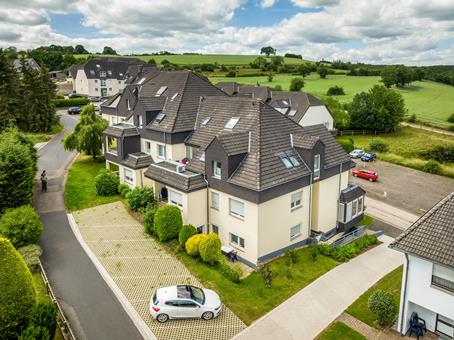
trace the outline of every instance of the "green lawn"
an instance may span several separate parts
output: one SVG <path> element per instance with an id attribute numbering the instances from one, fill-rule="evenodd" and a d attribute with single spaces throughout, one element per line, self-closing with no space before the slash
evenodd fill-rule
<path id="1" fill-rule="evenodd" d="M 454 145 L 454 137 L 411 127 L 399 127 L 395 133 L 385 134 L 379 136 L 388 147 L 388 151 L 384 153 L 378 153 L 378 159 L 405 166 L 417 169 L 421 169 L 427 161 L 420 158 L 420 152 L 428 150 L 437 145 Z M 352 139 L 356 147 L 362 148 L 368 150 L 370 141 L 378 136 L 372 135 L 353 135 L 355 136 L 344 135 L 337 138 L 340 140 L 345 140 Z M 443 176 L 454 177 L 454 163 L 446 163 L 442 165 Z"/>
<path id="2" fill-rule="evenodd" d="M 316 340 L 363 340 L 368 339 L 360 333 L 341 322 L 338 321 L 333 323 L 318 336 Z"/>
<path id="3" fill-rule="evenodd" d="M 380 327 L 378 324 L 376 315 L 368 309 L 368 299 L 374 290 L 379 289 L 390 292 L 394 297 L 397 306 L 399 306 L 401 285 L 402 279 L 403 267 L 401 266 L 384 277 L 380 280 L 363 294 L 351 305 L 347 308 L 346 312 L 354 317 L 371 326 L 380 329 Z M 396 311 L 396 317 L 398 312 Z M 390 320 L 391 323 L 394 320 Z"/>
<path id="4" fill-rule="evenodd" d="M 57 124 L 52 127 L 52 131 L 47 133 L 36 133 L 28 132 L 23 134 L 28 137 L 34 144 L 44 142 L 46 142 L 52 139 L 54 135 L 62 131 L 63 131 L 64 128 L 62 124 Z"/>
<path id="5" fill-rule="evenodd" d="M 113 202 L 117 201 L 121 199 L 121 195 L 109 196 L 98 196 L 95 189 L 94 178 L 100 170 L 105 168 L 105 162 L 95 162 L 89 156 L 81 155 L 76 160 L 69 170 L 65 191 L 65 200 L 66 206 L 69 211 L 73 211 Z"/>
<path id="6" fill-rule="evenodd" d="M 198 277 L 205 287 L 213 289 L 219 293 L 223 302 L 239 317 L 247 324 L 251 323 L 280 304 L 316 279 L 336 266 L 339 263 L 330 258 L 320 255 L 315 262 L 311 260 L 310 249 L 307 247 L 297 251 L 298 257 L 298 261 L 289 269 L 285 257 L 279 258 L 271 262 L 271 267 L 278 274 L 273 282 L 271 288 L 265 288 L 263 278 L 256 272 L 254 272 L 242 280 L 240 284 L 235 284 L 225 278 L 220 274 L 203 263 L 189 256 L 183 250 L 176 255 L 188 268 L 191 272 Z"/>
<path id="7" fill-rule="evenodd" d="M 374 222 L 374 218 L 366 214 L 364 214 L 363 219 L 355 225 L 358 226 L 360 226 L 365 225 L 366 227 L 373 223 Z"/>

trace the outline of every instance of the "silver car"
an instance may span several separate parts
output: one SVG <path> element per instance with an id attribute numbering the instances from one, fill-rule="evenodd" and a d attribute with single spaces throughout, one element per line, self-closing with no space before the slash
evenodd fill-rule
<path id="1" fill-rule="evenodd" d="M 170 319 L 185 318 L 201 318 L 205 320 L 209 320 L 215 318 L 220 314 L 222 305 L 218 294 L 212 290 L 204 289 L 189 285 L 179 285 L 177 286 L 171 286 L 157 289 L 154 293 L 149 304 L 151 315 L 158 321 L 162 323 L 166 322 Z"/>
<path id="2" fill-rule="evenodd" d="M 361 158 L 365 153 L 365 151 L 361 149 L 356 149 L 354 150 L 349 153 L 350 157 L 355 158 Z"/>

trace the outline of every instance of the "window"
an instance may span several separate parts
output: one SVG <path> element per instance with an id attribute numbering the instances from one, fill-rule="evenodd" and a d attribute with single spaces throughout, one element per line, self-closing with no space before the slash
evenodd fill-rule
<path id="1" fill-rule="evenodd" d="M 203 152 L 200 157 L 199 160 L 204 161 L 205 161 L 205 152 Z"/>
<path id="2" fill-rule="evenodd" d="M 221 163 L 216 161 L 213 161 L 213 177 L 220 179 L 221 177 Z"/>
<path id="3" fill-rule="evenodd" d="M 159 144 L 157 145 L 158 151 L 158 157 L 164 159 L 166 158 L 166 146 L 161 144 Z"/>
<path id="4" fill-rule="evenodd" d="M 211 117 L 208 117 L 204 118 L 201 124 L 202 126 L 206 126 L 209 122 L 211 119 Z"/>
<path id="5" fill-rule="evenodd" d="M 219 235 L 219 227 L 215 225 L 212 225 L 212 232 Z"/>
<path id="6" fill-rule="evenodd" d="M 101 86 L 106 86 L 106 80 L 101 80 Z"/>
<path id="7" fill-rule="evenodd" d="M 236 246 L 243 248 L 245 247 L 245 243 L 244 239 L 234 234 L 230 233 L 229 232 L 230 239 L 230 243 Z"/>
<path id="8" fill-rule="evenodd" d="M 282 153 L 280 156 L 281 160 L 287 169 L 289 170 L 294 168 L 300 166 L 300 161 L 296 155 L 289 153 L 291 152 Z"/>
<path id="9" fill-rule="evenodd" d="M 174 205 L 181 208 L 183 207 L 183 197 L 181 193 L 176 192 L 172 190 L 169 190 L 169 200 L 170 204 Z"/>
<path id="10" fill-rule="evenodd" d="M 98 92 L 98 88 L 95 88 L 95 91 Z"/>
<path id="11" fill-rule="evenodd" d="M 110 70 L 107 71 L 107 72 L 110 77 L 112 75 L 112 71 Z"/>
<path id="12" fill-rule="evenodd" d="M 174 99 L 178 96 L 178 92 L 176 93 L 171 97 L 171 101 L 176 100 Z"/>
<path id="13" fill-rule="evenodd" d="M 229 120 L 225 126 L 225 128 L 229 129 L 233 129 L 238 122 L 240 118 L 234 117 Z"/>
<path id="14" fill-rule="evenodd" d="M 154 121 L 159 124 L 165 117 L 165 114 L 159 113 L 161 114 L 159 114 L 155 117 Z"/>
<path id="15" fill-rule="evenodd" d="M 139 115 L 138 118 L 139 123 L 139 127 L 141 127 L 142 129 L 143 125 L 143 119 L 142 115 Z"/>
<path id="16" fill-rule="evenodd" d="M 296 167 L 300 165 L 300 163 L 296 156 L 295 155 L 291 155 L 287 158 L 289 159 L 293 166 L 294 167 Z"/>
<path id="17" fill-rule="evenodd" d="M 95 78 L 94 83 L 98 83 L 98 80 L 96 79 Z"/>
<path id="18" fill-rule="evenodd" d="M 363 210 L 363 197 L 359 197 L 361 198 L 358 198 L 358 213 L 362 212 Z"/>
<path id="19" fill-rule="evenodd" d="M 291 240 L 301 235 L 301 224 L 298 224 L 290 228 L 290 240 Z"/>
<path id="20" fill-rule="evenodd" d="M 454 270 L 444 266 L 436 264 L 433 265 L 432 281 L 432 285 L 449 291 L 454 292 Z"/>
<path id="21" fill-rule="evenodd" d="M 217 210 L 219 210 L 219 194 L 215 192 L 211 192 L 211 208 L 213 208 Z"/>
<path id="22" fill-rule="evenodd" d="M 144 152 L 148 154 L 151 154 L 151 142 L 145 141 L 144 144 Z"/>
<path id="23" fill-rule="evenodd" d="M 292 169 L 293 167 L 292 163 L 290 161 L 287 157 L 283 157 L 282 159 L 281 157 L 282 161 L 286 167 L 288 169 Z"/>
<path id="24" fill-rule="evenodd" d="M 189 301 L 185 300 L 181 300 L 177 302 L 179 307 L 190 308 L 196 308 L 198 305 L 194 302 Z"/>
<path id="25" fill-rule="evenodd" d="M 338 220 L 343 223 L 345 218 L 345 204 L 341 203 L 339 205 L 339 216 Z"/>
<path id="26" fill-rule="evenodd" d="M 117 138 L 108 136 L 107 139 L 107 152 L 114 155 L 118 155 L 118 151 Z"/>
<path id="27" fill-rule="evenodd" d="M 126 99 L 126 105 L 128 110 L 131 110 L 130 101 L 129 99 Z"/>
<path id="28" fill-rule="evenodd" d="M 352 202 L 350 202 L 348 203 L 347 204 L 346 221 L 347 222 L 349 222 L 352 218 Z"/>
<path id="29" fill-rule="evenodd" d="M 357 214 L 357 205 L 358 201 L 356 200 L 355 199 L 352 203 L 352 217 L 356 216 Z"/>
<path id="30" fill-rule="evenodd" d="M 314 180 L 316 180 L 320 178 L 320 155 L 318 154 L 314 156 Z"/>
<path id="31" fill-rule="evenodd" d="M 288 116 L 295 116 L 295 115 L 297 111 L 298 110 L 290 110 L 290 113 L 289 111 Z"/>
<path id="32" fill-rule="evenodd" d="M 329 130 L 329 122 L 325 122 L 323 123 L 327 130 L 328 128 Z"/>
<path id="33" fill-rule="evenodd" d="M 112 90 L 112 88 L 109 88 L 110 93 Z"/>
<path id="34" fill-rule="evenodd" d="M 193 148 L 190 146 L 186 146 L 186 159 L 187 157 L 190 161 L 193 157 Z"/>
<path id="35" fill-rule="evenodd" d="M 350 202 L 346 203 L 340 203 L 339 206 L 339 221 L 343 223 L 346 223 L 363 213 L 364 205 L 363 206 L 364 199 L 363 195 L 362 196 Z M 346 206 L 346 212 L 345 209 L 345 204 Z"/>
<path id="36" fill-rule="evenodd" d="M 94 70 L 90 70 L 90 75 L 95 75 L 95 71 Z"/>
<path id="37" fill-rule="evenodd" d="M 291 195 L 291 210 L 293 210 L 297 208 L 301 207 L 302 196 L 302 192 L 296 192 Z"/>
<path id="38" fill-rule="evenodd" d="M 167 87 L 168 86 L 161 86 L 158 91 L 157 91 L 155 96 L 158 97 L 160 96 L 166 91 Z"/>
<path id="39" fill-rule="evenodd" d="M 107 73 L 106 75 L 106 71 L 100 71 L 100 77 L 106 77 Z"/>
<path id="40" fill-rule="evenodd" d="M 124 182 L 131 184 L 135 183 L 134 182 L 133 175 L 133 171 L 129 169 L 125 168 L 124 169 Z"/>
<path id="41" fill-rule="evenodd" d="M 144 77 L 142 78 L 136 83 L 140 85 L 144 83 L 142 82 L 144 82 L 146 78 Z"/>
<path id="42" fill-rule="evenodd" d="M 229 211 L 232 216 L 242 219 L 244 218 L 244 203 L 233 199 L 229 199 Z"/>

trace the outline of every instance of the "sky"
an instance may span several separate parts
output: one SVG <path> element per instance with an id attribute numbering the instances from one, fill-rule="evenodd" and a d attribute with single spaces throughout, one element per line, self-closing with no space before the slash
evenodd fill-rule
<path id="1" fill-rule="evenodd" d="M 258 54 L 261 47 L 270 45 L 277 49 L 278 54 L 291 53 L 301 54 L 307 60 L 340 60 L 356 62 L 417 65 L 454 64 L 454 0 L 214 0 L 21 0 L 0 0 L 0 47 L 15 46 L 19 49 L 28 49 L 50 44 L 71 45 L 81 44 L 91 52 L 101 52 L 104 46 L 110 46 L 122 54 L 155 52 L 165 50 L 177 53 L 190 52 L 217 54 Z"/>

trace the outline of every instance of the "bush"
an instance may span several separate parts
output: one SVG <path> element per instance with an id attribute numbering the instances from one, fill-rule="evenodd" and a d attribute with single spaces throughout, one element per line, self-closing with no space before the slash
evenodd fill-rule
<path id="1" fill-rule="evenodd" d="M 59 99 L 55 100 L 55 106 L 58 107 L 65 107 L 82 106 L 86 105 L 90 103 L 90 100 L 87 98 L 71 98 L 69 99 Z"/>
<path id="2" fill-rule="evenodd" d="M 213 264 L 218 261 L 221 255 L 221 242 L 218 235 L 216 233 L 210 232 L 207 237 L 202 240 L 199 245 L 199 250 L 200 256 L 204 262 L 208 263 Z"/>
<path id="3" fill-rule="evenodd" d="M 420 153 L 420 156 L 426 159 L 431 159 L 435 160 L 439 162 L 454 162 L 454 145 L 448 145 L 444 146 L 442 145 L 438 145 L 436 146 L 431 148 Z"/>
<path id="4" fill-rule="evenodd" d="M 153 204 L 149 204 L 142 215 L 142 221 L 144 224 L 144 230 L 147 234 L 151 235 L 155 235 L 154 224 L 154 218 L 156 210 L 156 206 Z"/>
<path id="5" fill-rule="evenodd" d="M 272 270 L 269 264 L 265 264 L 258 269 L 258 273 L 262 276 L 264 280 L 265 288 L 270 288 L 271 286 L 272 281 L 273 281 L 277 274 L 277 273 Z"/>
<path id="6" fill-rule="evenodd" d="M 17 249 L 18 252 L 24 260 L 27 266 L 32 273 L 38 271 L 39 259 L 40 256 L 42 252 L 41 247 L 37 244 L 30 244 L 32 245 L 25 246 Z"/>
<path id="7" fill-rule="evenodd" d="M 313 243 L 309 245 L 311 257 L 313 261 L 316 261 L 319 254 L 319 250 L 316 244 Z"/>
<path id="8" fill-rule="evenodd" d="M 179 243 L 181 247 L 184 247 L 186 243 L 187 240 L 192 236 L 196 234 L 197 234 L 197 229 L 192 225 L 183 225 L 179 233 Z"/>
<path id="9" fill-rule="evenodd" d="M 57 325 L 57 311 L 55 306 L 52 302 L 49 301 L 45 302 L 41 302 L 36 305 L 32 310 L 30 318 L 30 324 L 36 327 L 41 327 L 46 329 L 49 334 L 55 334 L 56 329 Z"/>
<path id="10" fill-rule="evenodd" d="M 453 113 L 449 116 L 448 121 L 448 122 L 453 123 L 454 123 L 454 113 Z"/>
<path id="11" fill-rule="evenodd" d="M 454 131 L 454 124 L 452 124 L 448 126 L 448 131 Z"/>
<path id="12" fill-rule="evenodd" d="M 347 140 L 338 140 L 338 143 L 341 145 L 345 152 L 349 153 L 355 149 L 354 145 L 351 141 Z"/>
<path id="13" fill-rule="evenodd" d="M 368 307 L 373 313 L 377 315 L 379 324 L 383 326 L 386 322 L 391 320 L 396 314 L 397 310 L 397 306 L 394 299 L 392 294 L 383 290 L 377 289 L 370 296 L 368 300 Z"/>
<path id="14" fill-rule="evenodd" d="M 283 91 L 282 86 L 280 85 L 276 85 L 273 89 L 275 91 L 279 91 L 277 92 L 282 91 Z"/>
<path id="15" fill-rule="evenodd" d="M 15 248 L 26 246 L 30 244 L 34 244 L 39 242 L 39 239 L 43 230 L 43 226 L 36 211 L 29 205 L 25 205 L 17 208 L 7 210 L 0 219 L 0 235 L 9 239 Z"/>
<path id="16" fill-rule="evenodd" d="M 185 248 L 188 255 L 195 257 L 199 255 L 199 247 L 200 243 L 203 239 L 207 237 L 206 235 L 202 234 L 197 234 L 192 236 L 186 241 Z"/>
<path id="17" fill-rule="evenodd" d="M 113 172 L 107 169 L 102 169 L 94 179 L 95 183 L 96 191 L 97 195 L 102 196 L 112 196 L 118 194 L 119 180 L 118 176 Z"/>
<path id="18" fill-rule="evenodd" d="M 345 95 L 344 89 L 341 87 L 337 86 L 333 86 L 328 89 L 327 94 L 328 96 L 337 95 Z"/>
<path id="19" fill-rule="evenodd" d="M 413 114 L 408 118 L 408 122 L 413 123 L 415 123 L 417 120 L 416 116 L 417 115 Z"/>
<path id="20" fill-rule="evenodd" d="M 130 191 L 127 195 L 128 205 L 132 211 L 138 211 L 141 209 L 145 209 L 149 205 L 155 205 L 155 201 L 153 189 L 148 187 L 144 187 L 140 188 L 136 187 Z"/>
<path id="21" fill-rule="evenodd" d="M 290 87 L 290 91 L 294 91 L 298 92 L 303 88 L 305 83 L 303 78 L 301 77 L 298 77 L 291 79 Z"/>
<path id="22" fill-rule="evenodd" d="M 381 152 L 386 152 L 387 150 L 387 145 L 379 138 L 375 138 L 370 141 L 369 146 L 372 151 Z"/>
<path id="23" fill-rule="evenodd" d="M 423 171 L 428 173 L 435 174 L 440 174 L 441 170 L 441 164 L 434 160 L 430 160 L 424 164 L 422 168 Z"/>
<path id="24" fill-rule="evenodd" d="M 48 331 L 45 327 L 41 327 L 33 325 L 30 325 L 25 329 L 19 337 L 18 339 L 21 340 L 49 340 L 52 338 L 51 337 Z"/>
<path id="25" fill-rule="evenodd" d="M 131 189 L 127 184 L 121 183 L 118 187 L 118 193 L 124 198 L 126 198 L 127 194 L 132 191 L 131 190 Z"/>
<path id="26" fill-rule="evenodd" d="M 344 262 L 356 256 L 368 247 L 377 243 L 377 237 L 374 235 L 365 235 L 351 243 L 335 248 L 328 244 L 319 244 L 317 248 L 320 254 L 331 257 L 337 261 Z"/>
<path id="27" fill-rule="evenodd" d="M 288 266 L 292 266 L 293 264 L 297 262 L 298 258 L 297 253 L 295 249 L 291 249 L 287 251 L 285 255 L 286 257 Z"/>
<path id="28" fill-rule="evenodd" d="M 33 306 L 36 304 L 36 292 L 34 287 L 33 278 L 24 261 L 8 240 L 4 238 L 0 238 L 0 327 L 0 337 L 6 339 L 15 338 L 27 326 Z"/>
<path id="29" fill-rule="evenodd" d="M 231 70 L 226 74 L 226 77 L 230 77 L 232 78 L 236 77 L 237 73 L 235 72 L 237 71 Z"/>
<path id="30" fill-rule="evenodd" d="M 234 283 L 240 283 L 242 272 L 241 268 L 240 267 L 235 265 L 233 267 L 227 264 L 225 259 L 221 258 L 218 262 L 215 268 L 220 274 L 229 280 Z"/>
<path id="31" fill-rule="evenodd" d="M 182 226 L 182 218 L 180 210 L 177 206 L 167 205 L 159 208 L 157 210 L 154 217 L 154 229 L 156 234 L 161 242 L 165 242 L 169 240 L 177 237 Z"/>

